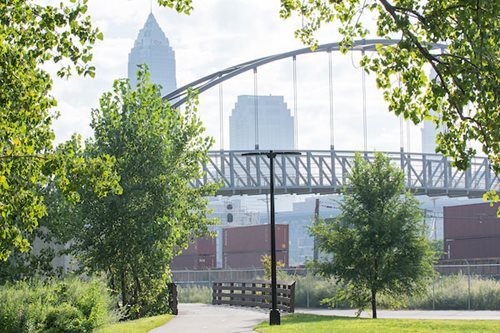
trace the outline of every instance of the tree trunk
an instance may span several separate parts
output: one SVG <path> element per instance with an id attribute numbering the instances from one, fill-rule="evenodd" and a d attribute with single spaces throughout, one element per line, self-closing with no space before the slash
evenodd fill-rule
<path id="1" fill-rule="evenodd" d="M 121 282 L 121 286 L 122 302 L 122 306 L 125 307 L 127 303 L 126 296 L 126 286 L 125 275 L 125 271 L 122 269 L 120 272 Z"/>
<path id="2" fill-rule="evenodd" d="M 372 318 L 375 319 L 377 318 L 376 298 L 376 290 L 372 289 L 371 292 L 371 298 L 372 314 Z"/>

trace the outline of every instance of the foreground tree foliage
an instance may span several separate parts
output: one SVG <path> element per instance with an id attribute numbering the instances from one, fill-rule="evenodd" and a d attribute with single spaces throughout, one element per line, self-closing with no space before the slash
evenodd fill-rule
<path id="1" fill-rule="evenodd" d="M 193 188 L 188 183 L 203 176 L 202 163 L 207 161 L 209 148 L 214 139 L 202 137 L 204 129 L 196 113 L 196 100 L 192 99 L 184 111 L 173 109 L 162 98 L 159 86 L 149 84 L 147 71 L 140 69 L 138 88 L 132 89 L 126 80 L 115 81 L 113 91 L 104 94 L 100 101 L 100 108 L 93 111 L 91 125 L 95 133 L 95 138 L 87 143 L 87 153 L 91 156 L 111 155 L 116 159 L 115 168 L 121 179 L 122 194 L 100 198 L 92 191 L 84 191 L 81 196 L 81 203 L 73 206 L 73 216 L 62 215 L 54 230 L 61 230 L 58 236 L 61 242 L 72 241 L 72 254 L 78 258 L 83 269 L 92 272 L 107 272 L 112 289 L 120 293 L 122 304 L 131 318 L 155 314 L 165 313 L 168 307 L 166 284 L 170 280 L 169 265 L 178 248 L 186 248 L 189 238 L 206 235 L 209 224 L 214 224 L 215 220 L 207 219 L 206 196 L 215 195 L 216 185 Z"/>
<path id="2" fill-rule="evenodd" d="M 371 303 L 373 318 L 377 318 L 377 295 L 381 293 L 396 298 L 401 295 L 410 295 L 425 291 L 429 279 L 433 274 L 433 263 L 436 257 L 426 236 L 426 229 L 418 203 L 408 192 L 401 196 L 405 188 L 404 176 L 401 170 L 391 165 L 388 157 L 378 152 L 373 163 L 364 160 L 360 154 L 356 155 L 350 179 L 351 192 L 344 193 L 344 198 L 340 206 L 341 213 L 337 219 L 329 221 L 321 221 L 313 230 L 320 250 L 333 255 L 333 259 L 318 263 L 319 273 L 325 276 L 334 276 L 348 288 L 334 296 L 329 302 L 349 302 L 361 310 Z"/>
<path id="3" fill-rule="evenodd" d="M 314 34 L 324 24 L 338 24 L 345 53 L 356 39 L 375 34 L 382 38 L 401 38 L 397 46 L 378 48 L 375 56 L 365 56 L 361 63 L 365 71 L 376 74 L 378 88 L 383 89 L 384 97 L 389 103 L 389 110 L 398 115 L 402 114 L 416 123 L 432 117 L 437 127 L 447 128 L 437 136 L 438 151 L 454 158 L 457 167 L 464 170 L 468 167 L 471 157 L 478 153 L 470 144 L 475 141 L 482 145 L 482 151 L 489 159 L 496 175 L 500 174 L 500 95 L 500 65 L 499 56 L 500 34 L 500 2 L 485 0 L 433 0 L 429 1 L 411 0 L 353 0 L 343 1 L 321 0 L 315 1 L 281 0 L 281 16 L 286 18 L 295 13 L 303 18 L 303 26 L 295 32 L 301 40 L 310 45 L 316 45 Z M 437 53 L 431 52 L 428 43 L 443 43 L 447 46 Z M 369 31 L 363 22 L 370 22 L 369 17 L 376 17 L 376 31 Z M 428 66 L 437 73 L 437 78 L 429 80 L 424 70 Z M 430 110 L 435 110 L 438 115 L 431 117 Z M 396 83 L 401 81 L 401 87 Z"/>
<path id="4" fill-rule="evenodd" d="M 30 234 L 36 229 L 41 218 L 47 214 L 43 192 L 50 181 L 56 181 L 64 193 L 74 199 L 78 197 L 76 190 L 68 181 L 68 172 L 92 175 L 92 184 L 86 184 L 102 195 L 116 186 L 116 180 L 105 176 L 111 174 L 112 159 L 105 156 L 100 157 L 94 156 L 93 160 L 84 160 L 79 142 L 73 140 L 56 151 L 53 147 L 54 134 L 51 128 L 52 121 L 57 114 L 53 109 L 57 104 L 54 98 L 49 94 L 52 86 L 51 76 L 42 68 L 45 64 L 52 62 L 60 64 L 58 75 L 66 78 L 72 73 L 94 76 L 94 68 L 88 64 L 92 57 L 90 53 L 95 40 L 103 38 L 99 31 L 91 27 L 89 19 L 85 14 L 87 9 L 86 0 L 67 6 L 62 4 L 56 7 L 37 4 L 33 1 L 7 0 L 0 3 L 0 204 L 0 261 L 5 261 L 14 250 L 28 251 Z"/>

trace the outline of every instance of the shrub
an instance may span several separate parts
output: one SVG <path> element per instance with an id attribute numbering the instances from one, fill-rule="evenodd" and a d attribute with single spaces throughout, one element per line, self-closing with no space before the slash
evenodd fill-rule
<path id="1" fill-rule="evenodd" d="M 327 279 L 309 273 L 305 276 L 295 276 L 294 279 L 296 281 L 295 294 L 295 307 L 327 308 L 328 304 L 322 302 L 324 299 L 329 298 L 337 292 L 338 288 L 334 279 Z"/>
<path id="2" fill-rule="evenodd" d="M 0 288 L 0 333 L 79 333 L 92 332 L 95 328 L 107 323 L 117 320 L 117 315 L 112 309 L 115 303 L 106 288 L 106 280 L 95 277 L 86 281 L 76 278 L 69 278 L 65 280 L 52 280 L 42 281 L 38 279 L 27 281 L 22 281 L 12 284 L 8 283 Z"/>

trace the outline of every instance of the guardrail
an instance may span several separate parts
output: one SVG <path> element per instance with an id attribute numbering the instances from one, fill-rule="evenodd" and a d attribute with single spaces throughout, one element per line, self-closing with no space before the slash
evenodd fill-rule
<path id="1" fill-rule="evenodd" d="M 247 282 L 214 282 L 212 287 L 213 291 L 213 296 L 212 305 L 225 305 L 249 307 L 257 307 L 271 309 L 271 281 L 249 281 Z M 294 313 L 295 291 L 295 282 L 290 282 L 278 281 L 277 286 L 277 306 L 279 310 L 285 311 L 290 313 Z"/>

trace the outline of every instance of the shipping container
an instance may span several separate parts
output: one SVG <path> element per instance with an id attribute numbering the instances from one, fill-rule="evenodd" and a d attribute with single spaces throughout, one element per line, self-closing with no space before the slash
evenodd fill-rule
<path id="1" fill-rule="evenodd" d="M 262 268 L 261 258 L 265 255 L 270 255 L 270 251 L 256 251 L 252 252 L 230 253 L 224 253 L 223 258 L 223 265 L 225 269 L 234 268 Z M 288 258 L 289 254 L 287 249 L 283 251 L 276 251 L 276 257 L 277 261 L 281 261 L 285 266 L 283 267 L 288 267 Z"/>
<path id="2" fill-rule="evenodd" d="M 200 270 L 211 269 L 215 268 L 216 264 L 216 255 L 187 255 L 181 254 L 183 255 L 176 256 L 173 260 L 171 264 L 171 270 Z"/>
<path id="3" fill-rule="evenodd" d="M 225 228 L 223 234 L 223 253 L 238 253 L 260 251 L 258 252 L 266 251 L 270 251 L 271 246 L 270 243 L 270 225 L 257 225 L 253 226 L 247 226 L 241 227 Z M 276 225 L 276 251 L 283 251 L 288 250 L 289 236 L 289 232 L 288 225 Z"/>
<path id="4" fill-rule="evenodd" d="M 197 238 L 193 241 L 191 241 L 188 248 L 182 251 L 182 255 L 216 255 L 216 239 L 209 237 L 205 237 L 203 238 Z"/>
<path id="5" fill-rule="evenodd" d="M 498 204 L 492 207 L 488 203 L 480 204 L 455 206 L 443 207 L 444 216 L 443 220 L 444 228 L 444 246 L 445 258 L 450 260 L 461 259 L 500 258 L 500 220 L 496 216 Z"/>

